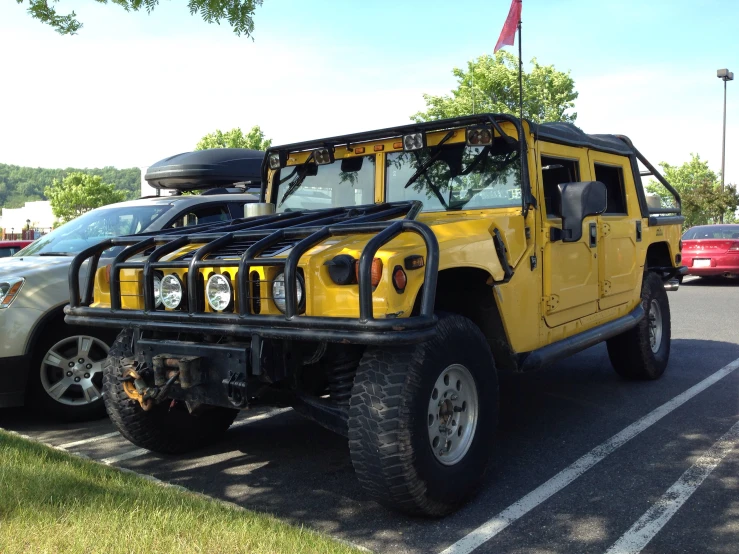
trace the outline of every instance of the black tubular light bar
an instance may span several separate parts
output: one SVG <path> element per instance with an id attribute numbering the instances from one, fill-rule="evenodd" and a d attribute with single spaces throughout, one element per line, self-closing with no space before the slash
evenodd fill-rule
<path id="1" fill-rule="evenodd" d="M 234 336 L 339 341 L 351 338 L 357 342 L 369 344 L 418 342 L 433 334 L 436 321 L 433 311 L 439 260 L 439 249 L 436 237 L 427 225 L 414 220 L 421 208 L 421 202 L 413 201 L 261 216 L 220 225 L 218 232 L 209 224 L 207 232 L 112 238 L 81 252 L 74 258 L 69 270 L 70 304 L 65 310 L 69 323 L 123 328 L 128 327 L 166 331 L 181 331 L 186 323 L 188 331 Z M 298 316 L 297 285 L 299 260 L 307 251 L 329 238 L 352 234 L 374 234 L 362 251 L 359 261 L 359 319 L 313 316 Z M 405 231 L 419 234 L 425 243 L 427 259 L 419 315 L 407 318 L 374 318 L 372 300 L 371 266 L 378 249 Z M 286 304 L 285 315 L 261 315 L 252 313 L 249 303 L 250 270 L 253 266 L 284 266 Z M 204 300 L 198 282 L 201 268 L 226 266 L 237 265 L 238 313 L 205 313 L 201 308 Z M 187 268 L 187 311 L 155 310 L 154 285 L 155 269 Z M 93 299 L 94 278 L 101 255 L 105 250 L 118 246 L 126 247 L 112 259 L 110 285 L 111 309 L 89 307 Z M 144 310 L 121 309 L 120 271 L 124 268 L 143 269 Z M 237 260 L 207 259 L 209 255 L 241 239 L 254 240 Z M 294 241 L 287 257 L 259 257 L 268 249 L 285 240 Z M 163 257 L 185 246 L 200 245 L 189 260 L 160 261 Z M 90 259 L 85 281 L 80 279 L 81 266 Z M 148 253 L 145 260 L 130 261 L 132 257 Z M 80 297 L 80 281 L 86 282 Z"/>

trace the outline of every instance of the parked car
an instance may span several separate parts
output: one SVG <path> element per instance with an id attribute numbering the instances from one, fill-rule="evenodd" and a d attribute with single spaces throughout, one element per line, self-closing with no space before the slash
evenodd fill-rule
<path id="1" fill-rule="evenodd" d="M 69 299 L 68 273 L 70 264 L 76 254 L 108 238 L 133 234 L 190 232 L 217 223 L 222 225 L 234 219 L 244 217 L 245 204 L 258 201 L 258 197 L 239 188 L 237 194 L 222 188 L 215 188 L 202 195 L 157 196 L 119 203 L 95 209 L 61 226 L 10 257 L 0 261 L 0 408 L 33 403 L 45 411 L 68 420 L 76 420 L 102 416 L 105 411 L 102 395 L 102 364 L 117 333 L 97 326 L 78 327 L 65 324 L 63 310 Z M 155 187 L 171 186 L 181 190 L 203 187 L 208 184 L 224 185 L 247 181 L 258 182 L 263 153 L 247 150 L 224 149 L 217 151 L 204 151 L 177 155 L 150 167 L 146 179 Z M 104 265 L 122 248 L 112 248 L 103 253 L 100 263 Z"/>
<path id="2" fill-rule="evenodd" d="M 33 242 L 28 240 L 7 240 L 5 241 L 0 241 L 0 258 L 8 257 L 11 256 L 23 248 L 27 246 Z"/>
<path id="3" fill-rule="evenodd" d="M 739 278 L 739 224 L 715 224 L 696 226 L 691 228 L 682 235 L 682 254 L 683 264 L 688 268 L 688 274 L 703 277 L 718 276 Z"/>

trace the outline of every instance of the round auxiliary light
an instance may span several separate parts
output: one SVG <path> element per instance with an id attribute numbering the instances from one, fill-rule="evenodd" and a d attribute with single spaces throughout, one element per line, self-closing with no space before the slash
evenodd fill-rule
<path id="1" fill-rule="evenodd" d="M 154 276 L 154 291 L 155 307 L 159 308 L 162 304 L 161 295 L 161 280 L 159 276 Z"/>
<path id="2" fill-rule="evenodd" d="M 278 309 L 284 314 L 286 311 L 286 299 L 285 280 L 284 273 L 280 273 L 273 281 L 272 290 L 272 294 L 273 300 Z M 297 299 L 299 308 L 299 312 L 303 304 L 303 289 L 302 278 L 298 275 L 297 284 Z"/>
<path id="3" fill-rule="evenodd" d="M 232 292 L 231 285 L 228 278 L 220 274 L 213 274 L 208 280 L 206 286 L 206 295 L 209 305 L 216 311 L 222 311 L 226 309 L 230 306 L 232 298 Z"/>
<path id="4" fill-rule="evenodd" d="M 175 275 L 171 274 L 166 276 L 161 279 L 159 298 L 164 306 L 169 309 L 176 309 L 181 303 L 183 296 L 183 288 L 181 280 Z"/>

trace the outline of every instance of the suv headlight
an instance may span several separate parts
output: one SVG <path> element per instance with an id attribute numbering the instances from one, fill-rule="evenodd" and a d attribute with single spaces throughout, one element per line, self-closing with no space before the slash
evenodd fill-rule
<path id="1" fill-rule="evenodd" d="M 25 281 L 25 278 L 13 278 L 0 281 L 0 309 L 8 308 L 19 293 Z"/>
<path id="2" fill-rule="evenodd" d="M 286 313 L 286 301 L 285 278 L 284 273 L 281 272 L 274 280 L 272 286 L 272 297 L 276 306 L 282 313 Z M 297 280 L 297 290 L 298 312 L 300 314 L 305 308 L 303 289 L 303 280 L 302 276 L 298 275 Z"/>

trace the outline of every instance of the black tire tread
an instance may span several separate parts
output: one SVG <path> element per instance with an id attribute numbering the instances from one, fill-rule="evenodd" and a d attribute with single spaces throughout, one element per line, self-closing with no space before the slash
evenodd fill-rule
<path id="1" fill-rule="evenodd" d="M 493 359 L 488 344 L 484 336 L 472 322 L 460 316 L 449 316 L 441 319 L 438 325 L 438 335 L 429 342 L 419 344 L 414 348 L 368 348 L 359 365 L 352 393 L 349 415 L 349 443 L 352 462 L 358 479 L 370 497 L 386 507 L 412 515 L 440 517 L 454 511 L 474 493 L 469 492 L 452 501 L 439 501 L 428 497 L 426 484 L 414 466 L 415 454 L 408 422 L 411 416 L 410 395 L 421 386 L 423 361 L 440 345 L 453 345 L 449 338 L 460 332 L 475 335 L 480 347 Z M 497 400 L 497 379 L 495 379 L 495 394 Z M 482 471 L 477 482 L 484 476 Z"/>
<path id="2" fill-rule="evenodd" d="M 607 348 L 610 360 L 616 372 L 622 377 L 629 380 L 655 380 L 662 376 L 665 370 L 669 356 L 671 335 L 669 303 L 663 282 L 659 276 L 648 271 L 644 276 L 641 295 L 643 308 L 647 313 L 644 318 L 637 326 L 622 334 L 607 340 Z M 649 334 L 648 310 L 653 298 L 659 302 L 663 318 L 662 345 L 658 357 L 653 353 L 650 345 Z"/>

